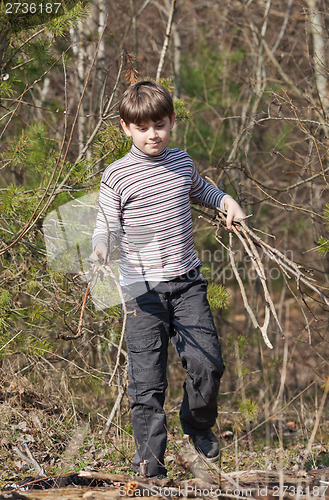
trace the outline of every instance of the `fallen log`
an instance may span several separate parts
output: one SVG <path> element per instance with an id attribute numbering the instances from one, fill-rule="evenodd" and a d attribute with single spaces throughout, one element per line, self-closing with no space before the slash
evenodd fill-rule
<path id="1" fill-rule="evenodd" d="M 302 470 L 297 472 L 285 470 L 278 471 L 256 470 L 249 470 L 227 473 L 222 471 L 209 482 L 209 475 L 206 482 L 198 478 L 182 481 L 171 479 L 159 480 L 150 478 L 134 477 L 127 474 L 116 474 L 93 471 L 82 471 L 74 476 L 90 481 L 89 486 L 69 486 L 65 487 L 22 491 L 18 489 L 14 491 L 0 492 L 0 500 L 116 500 L 135 497 L 146 499 L 151 497 L 155 500 L 160 500 L 178 497 L 183 500 L 192 498 L 199 499 L 223 499 L 276 500 L 280 498 L 284 500 L 290 499 L 309 500 L 316 498 L 329 499 L 329 468 L 307 471 Z M 98 487 L 99 481 L 109 486 Z M 57 477 L 57 485 L 61 484 L 60 477 Z M 20 488 L 29 487 L 27 483 Z M 215 464 L 209 464 L 210 469 Z M 217 472 L 214 468 L 212 472 Z M 32 482 L 28 483 L 33 486 Z"/>

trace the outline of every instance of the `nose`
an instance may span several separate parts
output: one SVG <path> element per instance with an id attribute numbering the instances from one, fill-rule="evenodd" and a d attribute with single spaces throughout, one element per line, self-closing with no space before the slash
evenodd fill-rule
<path id="1" fill-rule="evenodd" d="M 150 127 L 149 132 L 149 137 L 152 139 L 156 138 L 158 135 L 157 131 L 155 127 Z"/>

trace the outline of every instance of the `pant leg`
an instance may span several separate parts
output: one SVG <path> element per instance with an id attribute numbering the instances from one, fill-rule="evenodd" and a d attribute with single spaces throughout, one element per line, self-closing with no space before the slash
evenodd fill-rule
<path id="1" fill-rule="evenodd" d="M 128 312 L 125 338 L 127 346 L 129 366 L 129 378 L 128 393 L 131 399 L 131 410 L 133 430 L 136 447 L 136 454 L 133 463 L 137 469 L 141 461 L 148 460 L 148 475 L 152 476 L 166 472 L 164 465 L 164 456 L 167 440 L 166 418 L 163 408 L 167 383 L 166 373 L 169 326 L 168 310 L 165 299 L 154 289 L 132 300 L 127 303 Z"/>
<path id="2" fill-rule="evenodd" d="M 225 368 L 222 358 L 221 347 L 216 330 L 206 295 L 207 285 L 206 279 L 197 271 L 196 276 L 186 281 L 184 285 L 176 280 L 176 292 L 173 296 L 171 305 L 173 317 L 172 322 L 174 333 L 171 339 L 186 371 L 186 379 L 184 385 L 184 396 L 180 412 L 181 423 L 184 433 L 191 435 L 195 434 L 198 430 L 207 429 L 214 425 L 217 417 L 217 398 L 221 378 Z"/>

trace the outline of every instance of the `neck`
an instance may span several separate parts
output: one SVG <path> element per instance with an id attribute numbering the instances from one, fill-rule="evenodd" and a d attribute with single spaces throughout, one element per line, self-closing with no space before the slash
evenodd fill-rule
<path id="1" fill-rule="evenodd" d="M 144 159 L 153 160 L 155 161 L 164 159 L 167 156 L 168 150 L 167 146 L 160 154 L 156 155 L 151 155 L 146 153 L 142 151 L 133 144 L 130 153 L 134 156 L 139 158 L 140 159 Z"/>

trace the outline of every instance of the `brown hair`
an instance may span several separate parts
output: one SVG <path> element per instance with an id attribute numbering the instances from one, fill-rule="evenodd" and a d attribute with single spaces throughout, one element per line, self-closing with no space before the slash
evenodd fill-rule
<path id="1" fill-rule="evenodd" d="M 124 93 L 120 101 L 119 108 L 119 112 L 120 116 L 127 125 L 131 123 L 138 124 L 151 120 L 155 122 L 161 120 L 167 116 L 171 119 L 174 113 L 174 109 L 172 97 L 167 89 L 161 85 L 153 81 L 139 81 L 128 88 Z"/>

